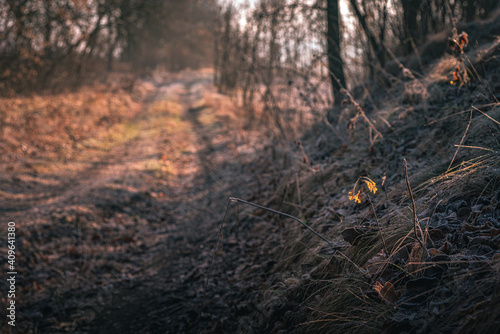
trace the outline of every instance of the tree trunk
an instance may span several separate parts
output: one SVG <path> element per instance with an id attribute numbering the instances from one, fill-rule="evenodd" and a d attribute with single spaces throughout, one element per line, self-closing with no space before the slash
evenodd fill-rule
<path id="1" fill-rule="evenodd" d="M 407 53 L 413 52 L 413 45 L 419 43 L 419 38 L 417 30 L 417 18 L 419 10 L 420 10 L 421 0 L 402 0 L 401 3 L 403 10 L 403 22 L 406 36 L 405 47 Z"/>
<path id="2" fill-rule="evenodd" d="M 336 105 L 340 105 L 340 92 L 341 88 L 346 86 L 344 73 L 343 62 L 341 56 L 340 40 L 341 36 L 339 21 L 339 11 L 338 0 L 327 0 L 327 49 L 329 73 L 330 78 L 331 78 L 334 103 Z"/>

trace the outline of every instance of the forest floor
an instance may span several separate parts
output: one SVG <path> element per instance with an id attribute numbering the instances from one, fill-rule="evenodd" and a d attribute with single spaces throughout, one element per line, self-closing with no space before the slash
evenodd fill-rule
<path id="1" fill-rule="evenodd" d="M 280 143 L 271 122 L 258 117 L 249 122 L 246 114 L 213 88 L 210 71 L 187 71 L 176 74 L 157 73 L 147 80 L 116 78 L 106 85 L 66 94 L 3 99 L 0 114 L 3 140 L 0 144 L 0 201 L 2 246 L 7 236 L 7 221 L 16 223 L 16 330 L 1 316 L 0 328 L 20 333 L 182 333 L 423 332 L 491 331 L 499 326 L 500 281 L 500 162 L 498 65 L 491 60 L 492 68 L 464 87 L 450 84 L 453 59 L 445 59 L 424 78 L 403 78 L 389 90 L 377 92 L 386 99 L 371 103 L 366 96 L 357 99 L 370 108 L 366 122 L 353 101 L 343 106 L 336 127 L 320 120 L 300 134 L 300 142 Z M 266 210 L 228 200 L 231 196 L 295 215 L 330 241 L 326 243 L 298 223 Z M 495 59 L 500 46 L 499 40 L 481 53 Z M 1 295 L 2 310 L 7 309 L 7 295 Z M 7 258 L 7 247 L 1 247 L 1 258 Z M 8 291 L 5 279 L 0 284 L 1 291 Z M 375 194 L 371 179 L 379 189 Z"/>
<path id="2" fill-rule="evenodd" d="M 195 332 L 234 331 L 238 326 L 234 312 L 246 313 L 253 303 L 247 298 L 256 282 L 235 279 L 244 269 L 252 265 L 248 253 L 257 252 L 263 238 L 258 231 L 250 231 L 243 240 L 226 240 L 230 254 L 218 254 L 210 271 L 213 252 L 229 196 L 248 198 L 257 191 L 258 182 L 265 183 L 264 166 L 257 163 L 264 140 L 258 130 L 242 130 L 245 124 L 227 97 L 215 93 L 209 72 L 185 72 L 179 75 L 165 75 L 154 83 L 142 82 L 138 84 L 136 101 L 108 93 L 108 87 L 96 97 L 85 91 L 67 99 L 83 100 L 83 104 L 58 102 L 55 96 L 25 101 L 8 100 L 6 104 L 12 108 L 2 164 L 0 200 L 3 220 L 16 222 L 17 272 L 17 332 L 45 333 L 64 332 L 114 333 Z M 55 109 L 80 109 L 73 124 L 59 124 L 64 116 L 56 115 L 50 124 L 46 124 L 44 111 Z M 95 115 L 91 105 L 86 115 L 80 116 L 91 98 L 107 101 L 106 115 Z M 32 119 L 24 120 L 31 108 L 40 108 Z M 29 134 L 21 133 L 27 121 L 35 130 Z M 228 305 L 227 294 L 239 310 Z M 7 308 L 6 296 L 2 296 L 2 309 Z M 2 317 L 2 329 L 10 328 Z M 213 278 L 206 287 L 207 274 Z"/>

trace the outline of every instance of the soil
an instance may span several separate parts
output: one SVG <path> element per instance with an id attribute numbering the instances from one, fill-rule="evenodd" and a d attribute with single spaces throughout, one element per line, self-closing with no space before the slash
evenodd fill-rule
<path id="1" fill-rule="evenodd" d="M 254 266 L 254 259 L 268 250 L 259 249 L 265 237 L 261 233 L 263 229 L 253 229 L 248 225 L 224 237 L 224 252 L 218 251 L 213 264 L 214 248 L 219 236 L 219 228 L 230 196 L 247 198 L 272 177 L 263 175 L 266 163 L 255 169 L 262 141 L 258 133 L 242 131 L 242 120 L 220 105 L 231 104 L 212 90 L 210 73 L 186 72 L 178 76 L 167 75 L 156 81 L 141 110 L 129 119 L 121 120 L 137 126 L 138 134 L 130 139 L 119 140 L 104 151 L 81 148 L 74 159 L 63 163 L 53 161 L 55 173 L 46 173 L 27 168 L 37 157 L 26 157 L 24 166 L 3 164 L 1 207 L 4 219 L 16 222 L 18 258 L 18 294 L 17 332 L 42 333 L 66 332 L 79 333 L 150 333 L 237 332 L 238 317 L 252 311 L 255 295 L 259 294 L 259 276 L 272 266 L 272 261 Z M 235 205 L 229 205 L 229 214 L 234 213 Z"/>

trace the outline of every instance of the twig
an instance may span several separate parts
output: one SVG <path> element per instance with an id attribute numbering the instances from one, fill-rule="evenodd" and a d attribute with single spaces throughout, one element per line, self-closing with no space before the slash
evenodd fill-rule
<path id="1" fill-rule="evenodd" d="M 348 90 L 344 88 L 340 91 L 349 98 L 349 100 L 354 106 L 356 110 L 356 115 L 349 121 L 350 125 L 354 126 L 356 122 L 359 117 L 363 118 L 368 125 L 369 131 L 370 149 L 378 138 L 383 138 L 382 134 L 375 126 L 372 122 L 367 116 L 363 109 Z M 375 135 L 372 135 L 374 131 Z"/>
<path id="2" fill-rule="evenodd" d="M 300 223 L 315 235 L 327 243 L 331 247 L 336 251 L 334 252 L 339 254 L 350 263 L 364 275 L 370 277 L 364 269 L 360 267 L 350 259 L 346 255 L 340 251 L 335 249 L 335 244 L 313 229 L 308 225 L 298 218 L 289 214 L 285 213 L 269 208 L 250 202 L 237 198 L 233 197 L 229 197 L 228 206 L 232 201 L 241 203 L 258 208 L 280 215 L 290 218 Z M 215 252 L 214 255 L 215 258 Z M 227 208 L 226 211 L 227 213 Z"/>
<path id="3" fill-rule="evenodd" d="M 418 219 L 416 211 L 416 207 L 415 202 L 412 191 L 410 186 L 407 168 L 407 162 L 405 158 L 404 159 L 405 173 L 406 179 L 406 183 L 409 193 L 412 205 L 413 217 L 414 230 L 415 236 L 416 238 L 423 250 L 425 249 L 422 241 L 419 237 L 417 231 L 417 227 Z"/>
<path id="4" fill-rule="evenodd" d="M 299 176 L 297 172 L 296 177 L 297 195 L 298 195 L 299 209 L 300 216 L 302 216 L 302 211 L 301 196 L 300 189 Z M 301 146 L 302 148 L 302 145 Z"/>
<path id="5" fill-rule="evenodd" d="M 352 94 L 345 88 L 337 77 L 332 72 L 328 73 L 333 77 L 341 88 L 340 92 L 348 97 L 350 102 L 355 106 L 356 110 L 356 114 L 352 119 L 351 117 L 350 123 L 355 124 L 358 118 L 362 117 L 368 125 L 368 128 L 375 133 L 374 137 L 370 132 L 370 149 L 378 138 L 383 138 L 382 134 L 375 126 L 372 122 L 366 115 L 363 109 L 359 104 L 354 98 Z"/>
<path id="6" fill-rule="evenodd" d="M 474 106 L 471 107 L 476 110 L 494 122 L 498 125 L 500 125 L 500 122 L 496 120 L 484 112 Z"/>
<path id="7" fill-rule="evenodd" d="M 472 108 L 470 112 L 470 117 L 469 122 L 458 146 L 447 170 L 447 172 L 450 170 L 453 163 L 464 140 L 466 136 L 472 121 Z"/>
<path id="8" fill-rule="evenodd" d="M 220 243 L 221 245 L 221 250 L 222 248 L 222 233 L 223 225 L 225 221 L 229 207 L 229 206 L 231 202 L 229 200 L 228 202 L 225 211 L 223 219 L 220 226 L 219 232 L 218 236 L 219 235 L 216 246 L 214 249 L 213 256 L 211 262 L 210 268 L 206 280 L 205 288 L 207 288 L 208 284 L 209 277 L 212 271 L 215 258 L 217 250 L 219 246 Z"/>
<path id="9" fill-rule="evenodd" d="M 238 198 L 230 197 L 229 198 L 229 202 L 233 201 L 242 203 L 262 209 L 270 212 L 290 218 L 300 223 L 301 224 L 318 237 L 327 243 L 333 248 L 335 248 L 335 246 L 332 242 L 327 239 L 322 235 L 313 229 L 308 225 L 298 218 L 289 214 L 285 213 L 272 209 L 263 206 L 250 202 Z"/>
<path id="10" fill-rule="evenodd" d="M 495 153 L 499 152 L 488 148 L 485 148 L 477 146 L 461 145 L 453 145 L 456 147 L 461 148 L 465 148 L 478 149 L 487 151 Z"/>

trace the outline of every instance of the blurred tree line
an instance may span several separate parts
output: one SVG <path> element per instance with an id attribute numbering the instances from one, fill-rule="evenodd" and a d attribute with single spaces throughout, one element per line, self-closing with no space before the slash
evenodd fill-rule
<path id="1" fill-rule="evenodd" d="M 211 65 L 213 60 L 213 27 L 216 9 L 214 0 L 14 0 L 2 0 L 0 4 L 0 90 L 14 92 L 30 91 L 49 87 L 77 85 L 104 71 L 112 69 L 116 62 L 126 62 L 129 69 L 144 69 L 161 65 L 170 70 L 177 70 L 188 67 L 194 68 Z"/>
<path id="2" fill-rule="evenodd" d="M 288 94 L 298 91 L 305 104 L 313 108 L 316 100 L 327 100 L 325 105 L 340 104 L 342 96 L 341 88 L 354 87 L 373 79 L 381 86 L 390 84 L 385 66 L 394 59 L 415 53 L 422 44 L 426 43 L 431 35 L 444 30 L 453 28 L 457 22 L 467 22 L 485 18 L 500 5 L 498 0 L 258 0 L 254 4 L 238 5 L 231 3 L 223 8 L 217 24 L 215 63 L 215 81 L 220 91 L 227 92 L 241 90 L 243 104 L 251 105 L 258 94 L 266 105 L 277 105 L 278 98 L 272 88 L 276 82 L 289 87 Z M 319 87 L 326 82 L 329 86 L 329 98 Z"/>

